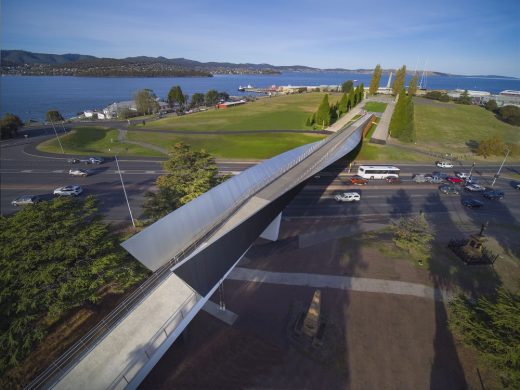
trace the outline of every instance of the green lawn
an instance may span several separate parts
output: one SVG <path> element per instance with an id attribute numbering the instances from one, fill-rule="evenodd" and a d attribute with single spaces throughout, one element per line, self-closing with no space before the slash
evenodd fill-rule
<path id="1" fill-rule="evenodd" d="M 252 130 L 293 130 L 312 129 L 305 124 L 309 116 L 316 111 L 325 93 L 306 93 L 265 98 L 239 106 L 226 109 L 211 109 L 207 111 L 176 117 L 170 117 L 147 123 L 145 128 L 172 130 L 207 131 L 214 131 L 225 130 L 229 131 Z M 329 94 L 329 103 L 334 103 L 340 98 L 341 94 Z"/>
<path id="2" fill-rule="evenodd" d="M 113 155 L 116 151 L 121 155 L 152 156 L 162 156 L 161 153 L 139 146 L 118 141 L 118 130 L 98 127 L 79 127 L 74 129 L 64 136 L 60 135 L 60 139 L 66 154 L 83 155 L 93 154 L 100 155 Z M 52 138 L 38 145 L 37 149 L 45 152 L 56 153 L 61 153 L 61 149 L 56 138 Z"/>
<path id="3" fill-rule="evenodd" d="M 204 149 L 217 158 L 246 159 L 262 159 L 269 158 L 296 147 L 323 139 L 323 135 L 288 133 L 262 133 L 240 134 L 206 135 L 181 135 L 155 132 L 135 131 L 129 131 L 127 136 L 128 140 L 144 142 L 166 148 L 179 142 L 183 142 L 190 145 L 197 150 Z"/>
<path id="4" fill-rule="evenodd" d="M 369 102 L 368 102 L 364 105 L 364 109 L 369 112 L 373 112 L 382 113 L 384 112 L 388 104 L 380 102 L 375 102 L 371 101 Z"/>
<path id="5" fill-rule="evenodd" d="M 481 107 L 472 105 L 460 105 L 452 103 L 424 102 L 419 101 L 414 106 L 415 122 L 417 141 L 417 147 L 443 153 L 452 153 L 464 156 L 472 154 L 472 148 L 475 148 L 479 141 L 498 134 L 506 142 L 519 142 L 520 127 L 510 125 L 495 118 L 493 113 L 488 111 Z"/>

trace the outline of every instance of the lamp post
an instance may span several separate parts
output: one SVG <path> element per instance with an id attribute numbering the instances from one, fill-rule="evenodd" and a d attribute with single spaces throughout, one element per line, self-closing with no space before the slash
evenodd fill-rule
<path id="1" fill-rule="evenodd" d="M 493 181 L 491 185 L 493 188 L 496 181 L 496 180 L 499 176 L 502 168 L 505 163 L 506 160 L 511 150 L 506 148 L 507 152 L 497 172 L 494 177 Z"/>
<path id="2" fill-rule="evenodd" d="M 119 165 L 117 157 L 117 154 L 115 154 L 115 159 L 118 170 L 118 171 L 122 185 L 123 190 L 124 194 L 127 204 L 133 227 L 135 228 L 136 227 L 135 223 L 130 206 L 126 191 L 121 171 Z"/>
<path id="3" fill-rule="evenodd" d="M 51 123 L 53 128 L 59 144 L 63 155 L 64 153 L 65 155 L 63 147 L 61 143 L 60 139 L 53 122 L 54 121 L 50 120 Z"/>

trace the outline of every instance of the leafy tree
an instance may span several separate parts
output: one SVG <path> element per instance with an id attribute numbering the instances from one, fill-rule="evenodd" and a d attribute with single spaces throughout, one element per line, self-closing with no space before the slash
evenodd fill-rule
<path id="1" fill-rule="evenodd" d="M 89 302 L 96 303 L 107 293 L 109 284 L 112 291 L 122 291 L 145 277 L 146 271 L 119 246 L 117 238 L 109 233 L 108 225 L 102 222 L 97 210 L 95 199 L 91 196 L 83 200 L 65 197 L 24 207 L 13 216 L 0 216 L 0 309 L 2 315 L 0 321 L 0 373 L 22 361 L 38 342 L 44 338 L 50 326 L 55 323 L 69 310 Z"/>
<path id="2" fill-rule="evenodd" d="M 216 105 L 219 101 L 219 95 L 218 91 L 214 89 L 210 89 L 205 95 L 205 102 L 206 106 L 212 106 Z"/>
<path id="3" fill-rule="evenodd" d="M 393 93 L 394 95 L 398 95 L 404 87 L 405 80 L 406 74 L 406 67 L 404 64 L 401 68 L 396 71 L 396 73 L 394 81 L 392 87 Z"/>
<path id="4" fill-rule="evenodd" d="M 353 82 L 352 80 L 348 80 L 344 82 L 343 81 L 341 88 L 342 92 L 345 93 L 349 93 L 350 91 L 353 87 Z"/>
<path id="5" fill-rule="evenodd" d="M 520 389 L 520 294 L 516 292 L 510 292 L 501 286 L 497 291 L 496 297 L 491 298 L 485 297 L 480 297 L 474 302 L 461 295 L 450 302 L 450 308 L 449 325 L 463 341 L 476 349 L 486 362 L 493 366 L 498 371 L 502 386 L 506 389 Z"/>
<path id="6" fill-rule="evenodd" d="M 219 184 L 218 169 L 213 157 L 205 151 L 195 151 L 191 150 L 190 146 L 182 143 L 179 143 L 173 146 L 169 154 L 169 159 L 163 163 L 163 168 L 167 173 L 158 177 L 156 181 L 157 192 L 147 192 L 145 195 L 145 202 L 143 206 L 145 214 L 151 219 L 156 220 L 164 216 L 206 192 L 214 186 Z"/>
<path id="7" fill-rule="evenodd" d="M 520 126 L 520 107 L 510 105 L 509 105 L 499 108 L 497 114 L 498 118 L 508 123 L 516 126 Z"/>
<path id="8" fill-rule="evenodd" d="M 23 123 L 18 116 L 10 113 L 6 113 L 1 120 L 0 124 L 1 132 L 1 139 L 11 138 L 17 135 L 19 128 L 23 126 Z"/>
<path id="9" fill-rule="evenodd" d="M 419 264 L 428 260 L 431 252 L 431 243 L 433 239 L 433 234 L 431 229 L 423 214 L 409 217 L 402 217 L 392 224 L 393 240 L 396 246 L 407 251 Z"/>
<path id="10" fill-rule="evenodd" d="M 48 110 L 46 114 L 46 121 L 53 122 L 63 121 L 64 119 L 60 113 L 56 110 Z"/>
<path id="11" fill-rule="evenodd" d="M 472 103 L 471 97 L 469 95 L 467 90 L 464 90 L 464 91 L 460 96 L 459 98 L 455 100 L 455 103 L 469 105 Z"/>
<path id="12" fill-rule="evenodd" d="M 330 108 L 328 98 L 328 94 L 325 94 L 316 113 L 315 118 L 315 122 L 318 126 L 322 126 L 322 128 L 324 128 L 330 125 Z"/>
<path id="13" fill-rule="evenodd" d="M 397 138 L 404 142 L 413 142 L 415 138 L 414 115 L 414 110 L 412 96 L 407 96 L 403 87 L 400 93 L 389 126 L 390 134 L 393 138 Z"/>
<path id="14" fill-rule="evenodd" d="M 159 111 L 159 104 L 157 103 L 156 96 L 151 89 L 144 89 L 136 92 L 134 98 L 136 105 L 137 112 L 142 115 L 147 115 L 155 113 Z"/>
<path id="15" fill-rule="evenodd" d="M 408 95 L 411 96 L 415 96 L 417 91 L 417 87 L 418 75 L 416 74 L 414 74 L 409 84 L 408 91 Z"/>
<path id="16" fill-rule="evenodd" d="M 185 105 L 186 101 L 185 97 L 180 86 L 176 85 L 178 86 L 174 86 L 169 90 L 167 98 L 169 104 L 172 108 L 176 106 L 177 105 L 181 107 L 181 108 Z"/>
<path id="17" fill-rule="evenodd" d="M 373 72 L 373 75 L 370 83 L 369 90 L 369 94 L 374 95 L 376 94 L 378 90 L 382 72 L 381 65 L 377 64 Z"/>
<path id="18" fill-rule="evenodd" d="M 486 102 L 485 106 L 486 110 L 494 112 L 498 110 L 498 107 L 496 101 L 493 99 L 492 99 L 487 102 Z"/>
<path id="19" fill-rule="evenodd" d="M 348 112 L 349 109 L 348 104 L 348 95 L 345 93 L 344 92 L 338 103 L 338 113 L 340 116 L 345 113 Z"/>
<path id="20" fill-rule="evenodd" d="M 204 94 L 200 93 L 195 93 L 192 95 L 191 102 L 191 107 L 199 107 L 203 105 L 204 105 L 205 99 Z"/>
<path id="21" fill-rule="evenodd" d="M 222 101 L 227 101 L 229 98 L 230 97 L 228 93 L 226 92 L 219 92 L 218 95 L 218 100 L 220 101 L 224 100 Z"/>
<path id="22" fill-rule="evenodd" d="M 497 135 L 492 137 L 481 141 L 477 149 L 477 154 L 482 156 L 486 158 L 491 155 L 502 155 L 504 151 L 505 147 L 504 143 L 501 137 Z"/>

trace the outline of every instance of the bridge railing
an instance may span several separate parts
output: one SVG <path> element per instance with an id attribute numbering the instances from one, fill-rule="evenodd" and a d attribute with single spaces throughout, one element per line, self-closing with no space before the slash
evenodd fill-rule
<path id="1" fill-rule="evenodd" d="M 84 356 L 103 340 L 110 331 L 120 322 L 142 301 L 170 275 L 174 266 L 192 253 L 203 241 L 207 239 L 241 207 L 251 197 L 305 160 L 319 149 L 332 142 L 343 133 L 344 128 L 339 131 L 320 141 L 316 142 L 303 153 L 271 176 L 251 187 L 249 191 L 243 193 L 233 204 L 228 213 L 213 224 L 196 234 L 193 241 L 168 262 L 157 270 L 87 333 L 51 364 L 29 384 L 25 388 L 30 390 L 50 387 L 56 383 Z M 319 162 L 310 167 L 306 172 L 316 168 Z M 330 155 L 330 150 L 326 155 Z M 360 118 L 356 123 L 362 120 Z"/>

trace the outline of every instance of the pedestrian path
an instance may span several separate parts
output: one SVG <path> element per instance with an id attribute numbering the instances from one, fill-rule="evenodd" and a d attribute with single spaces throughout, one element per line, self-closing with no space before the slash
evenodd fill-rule
<path id="1" fill-rule="evenodd" d="M 419 284 L 399 281 L 376 279 L 343 276 L 299 273 L 290 273 L 274 272 L 237 267 L 230 274 L 226 279 L 263 283 L 278 284 L 296 286 L 306 286 L 316 288 L 330 288 L 353 291 L 402 295 L 412 296 L 439 301 L 446 301 L 451 299 L 451 293 L 445 290 L 436 289 L 428 286 Z"/>

